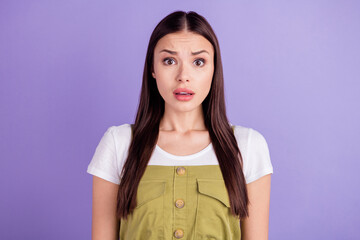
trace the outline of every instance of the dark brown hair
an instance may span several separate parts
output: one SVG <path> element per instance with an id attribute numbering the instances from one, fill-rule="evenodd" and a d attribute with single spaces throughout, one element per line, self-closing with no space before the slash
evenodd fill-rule
<path id="1" fill-rule="evenodd" d="M 156 82 L 152 75 L 154 50 L 157 43 L 166 34 L 178 32 L 185 30 L 201 35 L 207 39 L 213 46 L 214 50 L 214 73 L 209 93 L 202 103 L 205 125 L 209 133 L 219 164 L 229 196 L 232 214 L 241 218 L 248 216 L 248 198 L 245 180 L 242 169 L 243 161 L 235 136 L 227 118 L 225 107 L 224 88 L 223 71 L 218 40 L 212 28 L 205 18 L 193 11 L 185 12 L 181 11 L 177 11 L 170 14 L 160 21 L 153 31 L 149 41 L 145 62 L 141 92 L 135 123 L 132 126 L 132 139 L 129 147 L 128 156 L 124 164 L 121 174 L 121 180 L 118 192 L 117 215 L 119 219 L 127 219 L 127 215 L 131 213 L 136 206 L 136 200 L 137 188 L 146 168 L 157 141 L 159 133 L 159 124 L 164 112 L 164 101 L 157 88 Z"/>

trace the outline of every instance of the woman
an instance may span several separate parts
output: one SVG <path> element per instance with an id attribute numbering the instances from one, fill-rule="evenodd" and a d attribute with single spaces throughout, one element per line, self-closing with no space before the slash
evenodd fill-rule
<path id="1" fill-rule="evenodd" d="M 127 240 L 144 239 L 230 239 L 257 240 L 268 239 L 268 230 L 271 174 L 273 172 L 266 140 L 259 132 L 251 128 L 230 124 L 227 118 L 225 108 L 223 73 L 218 40 L 206 19 L 194 12 L 177 11 L 165 17 L 154 29 L 149 42 L 144 70 L 140 101 L 135 123 L 109 127 L 97 147 L 87 171 L 93 175 L 93 200 L 92 239 L 123 239 Z"/>

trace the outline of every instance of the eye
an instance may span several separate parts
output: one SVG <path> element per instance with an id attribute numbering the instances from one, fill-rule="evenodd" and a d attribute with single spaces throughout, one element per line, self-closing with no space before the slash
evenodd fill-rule
<path id="1" fill-rule="evenodd" d="M 201 65 L 195 64 L 196 66 L 200 66 L 200 67 L 204 65 L 205 64 L 205 60 L 202 58 L 198 58 L 200 59 L 196 59 L 194 62 L 196 63 L 197 61 L 199 64 L 199 60 Z M 202 61 L 202 65 L 201 63 Z"/>
<path id="2" fill-rule="evenodd" d="M 169 61 L 174 61 L 174 59 L 172 58 L 166 58 L 162 61 L 166 64 L 165 65 L 170 65 L 166 63 L 169 63 Z M 169 64 L 171 65 L 173 64 Z"/>

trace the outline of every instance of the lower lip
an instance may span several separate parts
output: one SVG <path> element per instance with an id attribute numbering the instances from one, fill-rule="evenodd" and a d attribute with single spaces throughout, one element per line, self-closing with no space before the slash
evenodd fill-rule
<path id="1" fill-rule="evenodd" d="M 191 95 L 178 95 L 174 94 L 174 96 L 175 96 L 177 100 L 182 101 L 188 101 L 192 99 L 194 95 L 195 94 Z"/>

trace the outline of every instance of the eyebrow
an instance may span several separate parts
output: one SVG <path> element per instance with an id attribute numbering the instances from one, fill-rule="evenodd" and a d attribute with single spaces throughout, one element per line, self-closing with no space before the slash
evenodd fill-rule
<path id="1" fill-rule="evenodd" d="M 167 49 L 164 49 L 159 52 L 159 53 L 163 52 L 167 52 L 174 55 L 177 55 L 177 52 L 176 51 L 172 51 Z M 204 50 L 200 50 L 200 51 L 190 53 L 193 55 L 197 55 L 203 52 L 204 52 L 210 55 L 208 52 L 209 51 Z"/>

